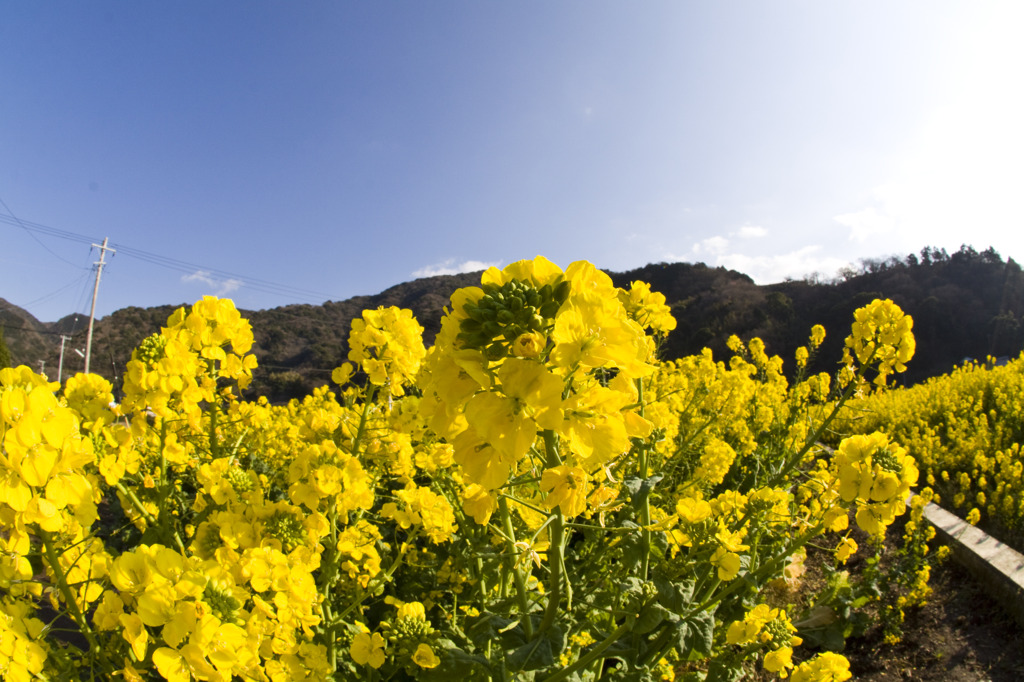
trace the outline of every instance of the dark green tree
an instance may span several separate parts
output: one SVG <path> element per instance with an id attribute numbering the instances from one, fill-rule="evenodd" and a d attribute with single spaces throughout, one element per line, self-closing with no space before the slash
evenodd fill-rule
<path id="1" fill-rule="evenodd" d="M 0 325 L 0 369 L 6 368 L 11 366 L 11 356 L 4 338 L 4 328 Z"/>

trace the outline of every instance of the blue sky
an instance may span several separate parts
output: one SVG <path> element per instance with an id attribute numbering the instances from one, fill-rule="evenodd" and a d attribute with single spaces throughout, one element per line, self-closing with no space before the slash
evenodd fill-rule
<path id="1" fill-rule="evenodd" d="M 924 246 L 995 248 L 1005 257 L 1024 258 L 1021 201 L 1024 149 L 1024 3 L 918 1 L 544 2 L 118 2 L 6 3 L 0 35 L 0 295 L 46 321 L 89 309 L 97 242 L 106 236 L 119 250 L 104 270 L 96 312 L 102 316 L 122 307 L 188 303 L 206 294 L 228 295 L 249 309 L 346 299 L 428 274 L 477 269 L 542 254 L 563 266 L 580 258 L 617 271 L 662 261 L 702 262 L 736 268 L 763 284 L 816 271 L 828 276 L 859 259 L 917 252 Z"/>

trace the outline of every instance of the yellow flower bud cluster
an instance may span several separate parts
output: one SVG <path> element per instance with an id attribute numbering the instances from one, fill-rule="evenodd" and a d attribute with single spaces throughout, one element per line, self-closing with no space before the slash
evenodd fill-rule
<path id="1" fill-rule="evenodd" d="M 348 359 L 360 365 L 372 384 L 387 387 L 393 396 L 404 396 L 404 387 L 412 382 L 419 370 L 420 364 L 426 353 L 422 340 L 423 329 L 408 310 L 392 307 L 364 311 L 361 318 L 353 320 L 350 334 Z"/>
<path id="2" fill-rule="evenodd" d="M 319 443 L 309 444 L 301 451 L 296 453 L 287 470 L 288 494 L 294 504 L 301 505 L 314 512 L 326 512 L 328 507 L 333 505 L 336 513 L 345 515 L 358 509 L 369 509 L 373 503 L 372 479 L 358 458 L 342 450 L 332 441 L 325 440 Z"/>
<path id="3" fill-rule="evenodd" d="M 784 610 L 770 607 L 766 604 L 758 604 L 740 620 L 731 623 L 726 633 L 726 641 L 732 645 L 756 644 L 766 649 L 763 663 L 764 669 L 785 678 L 788 672 L 794 665 L 792 659 L 793 647 L 802 644 L 802 639 L 795 634 L 797 631 Z"/>
<path id="4" fill-rule="evenodd" d="M 61 404 L 44 378 L 23 367 L 0 369 L 0 513 L 8 533 L 7 543 L 22 555 L 28 552 L 28 527 L 35 525 L 48 533 L 62 533 L 78 538 L 97 519 L 95 480 L 83 470 L 95 461 L 92 439 L 81 436 L 79 416 L 75 411 Z"/>
<path id="5" fill-rule="evenodd" d="M 666 296 L 660 292 L 652 292 L 650 284 L 638 280 L 631 282 L 629 290 L 619 289 L 619 299 L 623 304 L 627 314 L 644 328 L 648 328 L 659 334 L 666 334 L 676 328 L 677 323 L 671 312 L 671 308 L 666 304 Z"/>
<path id="6" fill-rule="evenodd" d="M 855 360 L 863 365 L 873 365 L 878 371 L 873 383 L 884 387 L 888 374 L 906 371 L 906 363 L 913 357 L 915 350 L 915 340 L 912 332 L 913 320 L 889 299 L 877 300 L 857 310 L 851 333 L 845 340 L 844 359 L 848 368 Z"/>
<path id="7" fill-rule="evenodd" d="M 69 378 L 64 387 L 63 395 L 67 406 L 77 412 L 82 419 L 82 428 L 94 432 L 102 432 L 102 427 L 115 420 L 118 415 L 114 410 L 114 400 L 111 383 L 99 375 L 93 374 L 78 374 Z"/>
<path id="8" fill-rule="evenodd" d="M 648 362 L 650 347 L 641 325 L 629 318 L 623 300 L 642 306 L 650 299 L 663 327 L 668 324 L 656 301 L 637 287 L 634 296 L 618 292 L 607 275 L 585 262 L 573 263 L 564 271 L 541 257 L 483 273 L 481 286 L 461 290 L 452 295 L 453 308 L 444 319 L 434 348 L 427 357 L 421 412 L 433 429 L 454 445 L 453 460 L 463 468 L 467 484 L 479 486 L 470 498 L 485 503 L 473 516 L 479 519 L 488 518 L 487 492 L 501 488 L 521 467 L 543 431 L 555 433 L 561 444 L 561 462 L 550 462 L 541 479 L 541 490 L 548 492 L 546 505 L 570 516 L 578 516 L 599 503 L 589 476 L 630 449 L 630 438 L 647 436 L 654 426 L 637 413 L 635 380 L 655 370 Z"/>
<path id="9" fill-rule="evenodd" d="M 160 333 L 149 338 L 134 352 L 125 374 L 123 410 L 127 413 L 135 412 L 142 419 L 148 411 L 162 418 L 173 418 L 179 414 L 185 415 L 193 427 L 201 420 L 200 402 L 213 403 L 222 389 L 229 390 L 230 383 L 243 390 L 251 381 L 252 371 L 256 366 L 255 356 L 249 353 L 253 343 L 251 325 L 239 314 L 232 301 L 208 296 L 193 305 L 187 314 L 184 308 L 178 309 L 168 320 L 168 324 Z"/>
<path id="10" fill-rule="evenodd" d="M 824 652 L 811 659 L 800 664 L 792 671 L 791 682 L 844 682 L 854 677 L 849 669 L 849 662 L 843 655 L 832 652 Z"/>
<path id="11" fill-rule="evenodd" d="M 839 494 L 843 502 L 856 505 L 856 523 L 866 532 L 872 535 L 880 535 L 893 520 L 905 511 L 905 502 L 911 487 L 917 484 L 918 472 L 915 461 L 902 447 L 890 442 L 888 436 L 879 432 L 864 436 L 852 436 L 843 440 L 835 454 L 835 469 L 839 484 Z"/>
<path id="12" fill-rule="evenodd" d="M 711 437 L 704 447 L 704 451 L 694 474 L 694 478 L 701 480 L 712 486 L 721 484 L 736 458 L 736 452 L 728 443 L 718 438 Z"/>
<path id="13" fill-rule="evenodd" d="M 371 633 L 364 625 L 354 637 L 349 649 L 350 654 L 356 663 L 379 669 L 389 661 L 405 667 L 408 674 L 415 675 L 417 670 L 430 670 L 439 666 L 442 661 L 434 651 L 437 644 L 437 633 L 427 620 L 424 605 L 419 602 L 405 602 L 389 597 L 386 601 L 398 607 L 394 621 L 382 622 L 383 635 L 377 632 Z"/>
<path id="14" fill-rule="evenodd" d="M 415 526 L 422 528 L 426 536 L 437 545 L 450 540 L 457 529 L 454 512 L 447 499 L 425 487 L 412 485 L 405 489 L 397 491 L 396 495 L 402 504 L 401 508 L 393 502 L 385 503 L 381 510 L 382 516 L 395 519 L 400 527 L 406 529 Z"/>

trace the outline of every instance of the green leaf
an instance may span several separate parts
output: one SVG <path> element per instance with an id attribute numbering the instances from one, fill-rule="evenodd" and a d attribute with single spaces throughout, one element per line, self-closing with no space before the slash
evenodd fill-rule
<path id="1" fill-rule="evenodd" d="M 530 641 L 509 653 L 506 658 L 509 669 L 515 672 L 520 672 L 540 669 L 554 665 L 555 657 L 548 639 L 541 638 Z"/>
<path id="2" fill-rule="evenodd" d="M 506 661 L 509 668 L 516 672 L 537 670 L 554 665 L 557 659 L 565 647 L 565 633 L 558 625 L 552 627 L 538 637 L 520 646 L 507 654 Z"/>
<path id="3" fill-rule="evenodd" d="M 667 617 L 671 615 L 670 611 L 657 602 L 653 602 L 646 605 L 640 612 L 632 629 L 632 632 L 638 634 L 645 634 L 651 632 L 661 624 Z"/>
<path id="4" fill-rule="evenodd" d="M 510 631 L 518 621 L 511 620 L 490 612 L 485 611 L 476 616 L 467 619 L 465 631 L 471 640 L 478 648 L 483 649 L 490 642 L 507 639 Z M 520 642 L 511 643 L 505 646 L 513 646 L 522 642 L 526 638 L 521 638 Z"/>
<path id="5" fill-rule="evenodd" d="M 682 613 L 691 602 L 696 581 L 690 580 L 678 582 L 673 582 L 663 576 L 655 576 L 652 580 L 658 591 L 658 602 L 674 613 Z"/>
<path id="6" fill-rule="evenodd" d="M 632 477 L 626 478 L 622 483 L 630 495 L 630 500 L 631 504 L 635 510 L 639 511 L 642 506 L 658 483 L 664 478 L 662 474 L 658 474 L 645 479 L 641 479 L 637 477 Z"/>
<path id="7" fill-rule="evenodd" d="M 695 651 L 706 656 L 711 654 L 714 643 L 714 617 L 712 611 L 705 611 L 684 621 L 687 627 L 685 633 L 680 629 L 680 648 L 681 652 Z"/>
<path id="8" fill-rule="evenodd" d="M 642 561 L 644 554 L 644 547 L 639 526 L 632 522 L 628 521 L 623 521 L 622 526 L 629 528 L 636 528 L 636 532 L 632 532 L 624 535 L 619 543 L 618 547 L 621 552 L 621 559 L 626 569 L 632 573 L 636 573 Z"/>
<path id="9" fill-rule="evenodd" d="M 689 624 L 685 621 L 680 621 L 675 624 L 676 648 L 679 652 L 684 653 L 692 649 L 690 645 L 692 638 Z"/>
<path id="10" fill-rule="evenodd" d="M 706 682 L 734 682 L 743 676 L 743 671 L 741 667 L 737 665 L 728 665 L 720 660 L 714 660 L 710 663 L 706 678 Z"/>
<path id="11" fill-rule="evenodd" d="M 624 579 L 619 585 L 618 600 L 619 608 L 626 611 L 634 611 L 639 608 L 645 600 L 645 596 L 643 590 L 644 581 L 634 576 L 631 576 Z"/>

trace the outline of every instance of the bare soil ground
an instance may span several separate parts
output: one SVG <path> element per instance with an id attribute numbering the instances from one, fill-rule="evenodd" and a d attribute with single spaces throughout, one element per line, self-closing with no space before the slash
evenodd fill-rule
<path id="1" fill-rule="evenodd" d="M 877 632 L 869 631 L 864 637 L 849 639 L 845 653 L 856 679 L 872 682 L 889 682 L 899 680 L 915 680 L 953 682 L 1024 682 L 1024 631 L 962 566 L 951 557 L 933 568 L 930 583 L 934 591 L 928 603 L 907 611 L 903 641 L 893 646 L 885 644 Z"/>

